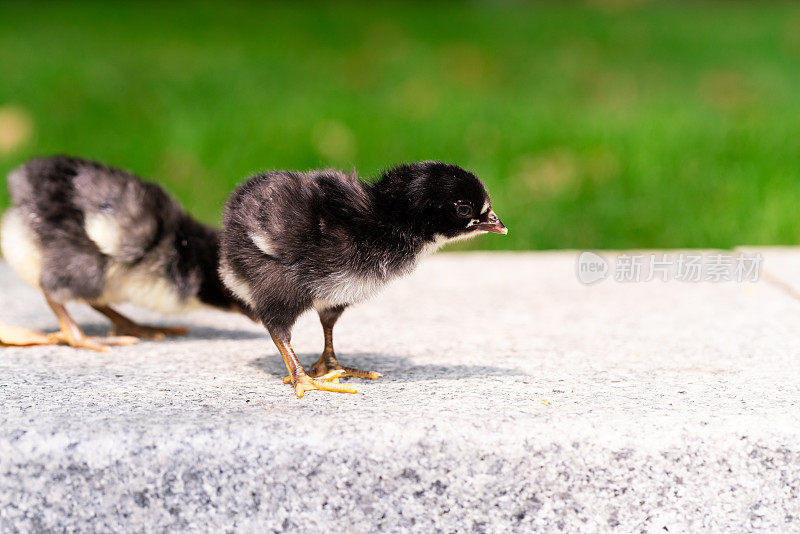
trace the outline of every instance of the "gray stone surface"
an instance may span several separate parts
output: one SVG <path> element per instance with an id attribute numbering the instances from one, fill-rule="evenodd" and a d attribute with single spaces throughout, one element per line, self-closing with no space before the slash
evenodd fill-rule
<path id="1" fill-rule="evenodd" d="M 378 382 L 358 381 L 359 395 L 312 392 L 298 400 L 281 380 L 283 363 L 260 327 L 239 316 L 208 312 L 165 320 L 138 309 L 131 312 L 136 318 L 192 326 L 190 336 L 166 342 L 147 342 L 101 354 L 58 347 L 0 349 L 0 531 L 319 531 L 369 532 L 374 530 L 523 532 L 532 531 L 798 531 L 800 525 L 800 302 L 778 283 L 621 283 L 608 280 L 587 288 L 576 281 L 574 252 L 526 254 L 443 254 L 427 260 L 414 275 L 389 287 L 379 298 L 348 311 L 337 326 L 337 348 L 342 362 L 384 373 Z M 0 265 L 0 321 L 50 330 L 57 325 L 39 296 Z M 314 316 L 306 315 L 294 331 L 295 346 L 304 363 L 313 362 L 322 347 L 321 331 Z M 78 304 L 72 308 L 90 333 L 106 332 L 102 318 Z M 800 250 L 783 250 L 775 265 L 800 264 Z M 772 251 L 764 251 L 769 272 Z"/>

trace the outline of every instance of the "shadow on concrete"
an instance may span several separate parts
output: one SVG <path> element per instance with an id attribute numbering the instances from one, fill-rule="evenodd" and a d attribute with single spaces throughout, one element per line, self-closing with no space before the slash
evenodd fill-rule
<path id="1" fill-rule="evenodd" d="M 143 323 L 152 326 L 187 326 L 189 330 L 186 335 L 171 337 L 169 338 L 176 341 L 181 339 L 194 340 L 240 339 L 265 339 L 265 333 L 235 329 L 220 329 L 211 327 L 199 326 L 193 326 L 190 324 L 183 324 L 178 321 L 168 321 L 160 322 L 154 321 Z M 111 328 L 108 323 L 98 322 L 91 323 L 79 323 L 80 328 L 88 335 L 95 336 L 107 336 Z M 58 327 L 54 325 L 44 331 L 49 332 L 56 331 Z"/>
<path id="2" fill-rule="evenodd" d="M 387 354 L 361 353 L 346 354 L 336 354 L 341 365 L 358 368 L 364 370 L 377 371 L 383 375 L 381 379 L 388 382 L 412 382 L 439 379 L 449 379 L 456 380 L 464 378 L 502 376 L 528 376 L 521 370 L 491 366 L 455 364 L 455 365 L 420 364 L 415 363 L 409 358 Z M 273 356 L 261 357 L 251 361 L 250 366 L 277 377 L 283 377 L 286 373 L 286 369 L 280 356 L 276 352 Z M 302 365 L 307 369 L 319 358 L 319 354 L 307 354 L 298 355 Z"/>
<path id="3" fill-rule="evenodd" d="M 267 334 L 263 332 L 234 329 L 219 329 L 211 327 L 207 327 L 189 326 L 189 332 L 184 336 L 180 336 L 189 339 L 268 339 Z"/>

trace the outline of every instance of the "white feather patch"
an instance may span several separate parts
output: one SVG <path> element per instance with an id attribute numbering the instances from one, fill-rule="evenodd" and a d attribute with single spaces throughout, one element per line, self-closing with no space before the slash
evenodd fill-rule
<path id="1" fill-rule="evenodd" d="M 2 249 L 3 256 L 15 272 L 27 283 L 38 289 L 40 279 L 42 263 L 42 255 L 40 246 L 33 231 L 25 222 L 23 213 L 18 208 L 11 208 L 5 213 L 0 230 L 0 245 Z"/>
<path id="2" fill-rule="evenodd" d="M 375 295 L 379 291 L 383 288 L 387 281 L 376 277 L 363 277 L 348 273 L 343 273 L 328 277 L 319 287 L 315 293 L 315 308 L 318 301 L 320 303 L 325 302 L 328 307 L 355 303 L 364 301 Z"/>
<path id="3" fill-rule="evenodd" d="M 433 241 L 425 244 L 420 255 L 424 257 L 425 256 L 433 254 L 437 251 L 449 241 L 444 235 L 440 234 L 435 234 Z"/>
<path id="4" fill-rule="evenodd" d="M 425 256 L 435 253 L 437 251 L 446 244 L 458 241 L 471 239 L 478 235 L 488 233 L 485 231 L 473 231 L 460 234 L 452 238 L 448 238 L 441 234 L 434 234 L 434 240 L 426 244 L 423 248 L 418 259 Z"/>
<path id="5" fill-rule="evenodd" d="M 100 298 L 96 302 L 102 304 L 116 304 L 129 303 L 164 313 L 172 314 L 181 313 L 201 307 L 202 303 L 196 298 L 182 300 L 172 284 L 157 272 L 144 267 L 132 269 L 117 263 L 112 263 L 107 270 L 104 289 Z"/>
<path id="6" fill-rule="evenodd" d="M 488 200 L 486 200 L 481 210 L 480 214 L 482 215 L 488 212 L 488 211 L 490 207 L 490 201 Z"/>
<path id="7" fill-rule="evenodd" d="M 118 223 L 112 215 L 95 213 L 90 214 L 86 214 L 84 226 L 86 232 L 89 237 L 98 247 L 102 253 L 111 256 L 115 255 L 118 251 L 121 240 L 121 230 Z"/>
<path id="8" fill-rule="evenodd" d="M 276 257 L 277 255 L 274 247 L 269 237 L 265 234 L 252 233 L 248 235 L 258 249 L 268 256 Z"/>
<path id="9" fill-rule="evenodd" d="M 237 276 L 228 269 L 224 268 L 219 270 L 223 281 L 227 288 L 232 292 L 240 299 L 252 307 L 254 306 L 254 302 L 252 298 L 250 287 L 248 283 Z"/>

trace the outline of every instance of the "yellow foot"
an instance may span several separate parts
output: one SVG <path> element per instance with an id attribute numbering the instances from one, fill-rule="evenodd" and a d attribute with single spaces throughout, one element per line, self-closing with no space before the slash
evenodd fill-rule
<path id="1" fill-rule="evenodd" d="M 0 323 L 0 345 L 13 346 L 50 345 L 65 344 L 73 347 L 105 352 L 110 351 L 110 346 L 121 345 L 130 345 L 138 342 L 139 338 L 128 336 L 98 337 L 81 336 L 76 338 L 66 336 L 61 332 L 48 334 Z"/>
<path id="2" fill-rule="evenodd" d="M 56 332 L 48 336 L 50 341 L 49 344 L 65 344 L 75 348 L 79 348 L 109 353 L 111 346 L 120 346 L 131 345 L 139 342 L 138 338 L 130 336 L 119 336 L 97 337 L 84 336 L 76 339 L 70 338 L 61 332 Z"/>
<path id="3" fill-rule="evenodd" d="M 142 339 L 155 340 L 159 340 L 163 339 L 167 336 L 177 336 L 184 335 L 188 332 L 188 328 L 184 327 L 153 327 L 145 325 L 139 325 L 134 323 L 130 325 L 118 326 L 111 330 L 110 335 L 115 336 L 131 336 Z"/>
<path id="4" fill-rule="evenodd" d="M 44 333 L 10 325 L 0 323 L 0 345 L 11 346 L 20 346 L 43 345 L 52 344 L 48 335 Z"/>
<path id="5" fill-rule="evenodd" d="M 335 355 L 323 353 L 315 364 L 308 370 L 308 375 L 313 378 L 322 378 L 333 372 L 342 372 L 337 375 L 337 382 L 339 377 L 352 377 L 368 379 L 377 379 L 382 376 L 374 371 L 365 371 L 353 368 L 340 366 Z M 288 375 L 283 378 L 284 383 L 289 383 L 291 380 Z"/>
<path id="6" fill-rule="evenodd" d="M 302 397 L 306 391 L 316 390 L 349 393 L 358 393 L 354 387 L 338 383 L 338 379 L 343 375 L 344 371 L 334 371 L 317 378 L 312 378 L 303 372 L 294 382 L 294 386 L 297 397 Z"/>

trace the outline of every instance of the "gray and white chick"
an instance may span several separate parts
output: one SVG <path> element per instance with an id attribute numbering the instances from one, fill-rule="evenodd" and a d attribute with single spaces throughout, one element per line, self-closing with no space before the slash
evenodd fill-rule
<path id="1" fill-rule="evenodd" d="M 432 161 L 398 165 L 371 182 L 334 170 L 318 170 L 307 172 L 276 171 L 255 175 L 233 192 L 225 209 L 221 250 L 220 274 L 227 287 L 251 308 L 251 314 L 263 323 L 281 353 L 289 373 L 284 382 L 292 381 L 297 397 L 312 389 L 355 393 L 355 388 L 337 382 L 342 375 L 378 379 L 379 373 L 342 367 L 335 357 L 332 340 L 333 325 L 348 306 L 366 300 L 393 279 L 412 272 L 420 259 L 448 242 L 490 232 L 504 234 L 508 231 L 493 212 L 489 195 L 478 177 L 458 166 Z M 291 346 L 291 329 L 299 315 L 313 307 L 318 312 L 324 331 L 325 347 L 320 359 L 305 373 Z"/>
<path id="2" fill-rule="evenodd" d="M 194 220 L 159 186 L 142 180 L 131 173 L 79 158 L 57 156 L 30 160 L 10 173 L 7 180 L 13 206 L 3 215 L 0 242 L 5 259 L 24 281 L 41 290 L 59 322 L 60 332 L 48 337 L 51 342 L 100 351 L 109 351 L 109 345 L 134 343 L 140 338 L 157 339 L 186 332 L 186 328 L 162 328 L 140 325 L 114 310 L 111 305 L 131 303 L 166 313 L 177 313 L 203 305 L 224 310 L 250 312 L 219 280 L 219 231 Z M 64 305 L 70 301 L 84 301 L 111 320 L 115 335 L 105 338 L 87 337 L 68 313 Z"/>

